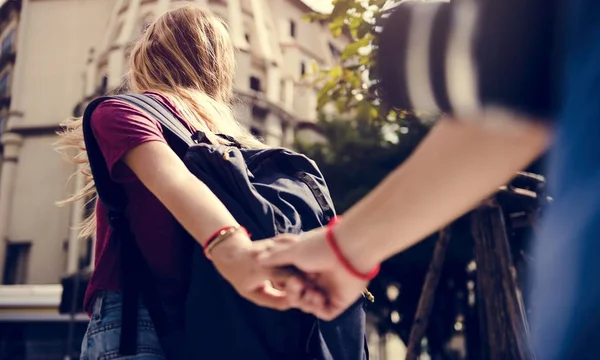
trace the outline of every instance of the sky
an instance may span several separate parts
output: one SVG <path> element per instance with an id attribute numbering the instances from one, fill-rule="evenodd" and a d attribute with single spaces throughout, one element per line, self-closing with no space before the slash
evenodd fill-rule
<path id="1" fill-rule="evenodd" d="M 331 0 L 303 0 L 306 4 L 312 7 L 315 11 L 322 12 L 329 12 L 331 11 L 333 7 L 331 3 Z"/>

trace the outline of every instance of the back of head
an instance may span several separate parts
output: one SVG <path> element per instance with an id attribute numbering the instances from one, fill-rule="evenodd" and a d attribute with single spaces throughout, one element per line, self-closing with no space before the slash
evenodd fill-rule
<path id="1" fill-rule="evenodd" d="M 127 80 L 130 89 L 137 92 L 156 91 L 170 97 L 187 119 L 199 130 L 211 133 L 222 133 L 234 137 L 241 143 L 250 147 L 264 147 L 250 133 L 235 121 L 231 107 L 235 61 L 234 49 L 225 23 L 218 17 L 207 10 L 188 4 L 166 12 L 151 23 L 131 50 Z"/>
<path id="2" fill-rule="evenodd" d="M 128 88 L 134 92 L 155 91 L 170 98 L 182 114 L 197 130 L 204 131 L 210 139 L 218 141 L 214 134 L 224 134 L 233 137 L 244 146 L 252 148 L 262 148 L 266 147 L 235 120 L 231 106 L 235 65 L 234 49 L 226 27 L 222 20 L 208 11 L 188 4 L 167 12 L 151 23 L 142 35 L 133 45 L 129 60 L 129 71 L 126 78 Z M 97 196 L 83 140 L 82 119 L 78 118 L 65 121 L 56 147 L 72 162 L 80 165 L 78 170 L 85 178 L 85 186 L 58 205 L 66 205 L 80 200 L 95 201 Z M 95 211 L 81 225 L 80 237 L 91 236 L 96 230 Z"/>

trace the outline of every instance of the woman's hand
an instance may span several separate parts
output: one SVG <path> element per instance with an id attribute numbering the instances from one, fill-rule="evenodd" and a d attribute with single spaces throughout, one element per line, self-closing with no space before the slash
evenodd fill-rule
<path id="1" fill-rule="evenodd" d="M 326 242 L 326 229 L 317 229 L 304 234 L 301 238 L 293 235 L 283 235 L 272 240 L 275 245 L 265 248 L 259 256 L 260 263 L 268 269 L 274 269 L 287 266 L 293 266 L 305 273 L 304 278 L 304 288 L 293 306 L 309 312 L 324 320 L 332 320 L 342 313 L 358 299 L 368 282 L 355 277 L 343 268 Z M 299 281 L 298 277 L 292 277 L 295 281 Z"/>
<path id="2" fill-rule="evenodd" d="M 261 306 L 281 310 L 285 310 L 296 307 L 303 290 L 303 284 L 298 278 L 294 278 L 291 274 L 277 269 L 262 267 L 257 260 L 257 255 L 272 246 L 272 242 L 265 241 L 252 243 L 250 239 L 242 232 L 238 232 L 215 247 L 211 254 L 213 262 L 220 273 L 236 290 L 241 296 Z M 277 288 L 275 284 L 285 284 L 285 289 Z"/>

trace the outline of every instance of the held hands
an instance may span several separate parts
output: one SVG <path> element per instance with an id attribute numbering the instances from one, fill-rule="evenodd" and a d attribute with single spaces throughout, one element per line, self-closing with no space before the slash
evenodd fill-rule
<path id="1" fill-rule="evenodd" d="M 284 284 L 285 289 L 296 286 L 301 282 L 303 288 L 300 292 L 294 291 L 294 297 L 292 306 L 313 314 L 324 320 L 333 320 L 356 301 L 369 282 L 368 277 L 373 277 L 375 273 L 368 275 L 352 274 L 348 268 L 351 264 L 343 265 L 343 254 L 338 253 L 327 240 L 327 229 L 318 229 L 304 234 L 302 238 L 292 235 L 284 235 L 271 240 L 266 240 L 252 243 L 259 252 L 258 259 L 261 265 L 268 269 L 273 269 L 292 266 L 300 270 L 304 274 L 289 277 L 288 282 Z M 265 243 L 273 244 L 265 247 Z"/>
<path id="2" fill-rule="evenodd" d="M 251 242 L 245 232 L 238 232 L 212 249 L 209 256 L 220 273 L 236 290 L 241 296 L 260 306 L 281 310 L 296 308 L 325 320 L 333 320 L 356 301 L 370 280 L 378 272 L 378 266 L 368 274 L 361 274 L 348 262 L 332 236 L 332 227 L 325 229 L 317 229 L 299 236 L 286 234 L 273 239 Z"/>
<path id="3" fill-rule="evenodd" d="M 220 273 L 236 290 L 241 296 L 261 306 L 281 310 L 285 310 L 297 306 L 305 285 L 297 278 L 282 270 L 264 267 L 257 262 L 257 255 L 271 246 L 271 242 L 265 241 L 252 243 L 245 233 L 239 232 L 232 236 L 227 240 L 215 247 L 211 254 L 212 261 Z M 281 289 L 283 283 L 285 283 L 285 290 Z M 323 297 L 319 295 L 321 303 L 323 302 Z"/>

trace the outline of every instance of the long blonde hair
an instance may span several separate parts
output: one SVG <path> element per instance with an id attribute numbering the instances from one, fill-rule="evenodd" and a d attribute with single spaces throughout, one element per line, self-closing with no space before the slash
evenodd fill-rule
<path id="1" fill-rule="evenodd" d="M 225 134 L 233 137 L 244 146 L 254 148 L 266 147 L 246 129 L 235 120 L 231 106 L 235 65 L 234 49 L 225 23 L 209 11 L 188 4 L 167 12 L 159 17 L 149 25 L 139 40 L 134 43 L 129 58 L 129 69 L 125 79 L 126 86 L 130 92 L 154 91 L 162 94 L 170 99 L 186 119 L 198 130 L 205 131 L 213 140 L 216 133 Z M 82 117 L 64 121 L 57 148 L 67 156 L 70 161 L 79 165 L 79 170 L 85 178 L 85 186 L 79 191 L 58 204 L 63 205 L 83 200 L 96 202 L 97 196 L 86 153 L 82 130 Z M 82 222 L 80 229 L 80 236 L 85 237 L 92 236 L 96 228 L 95 211 Z"/>

